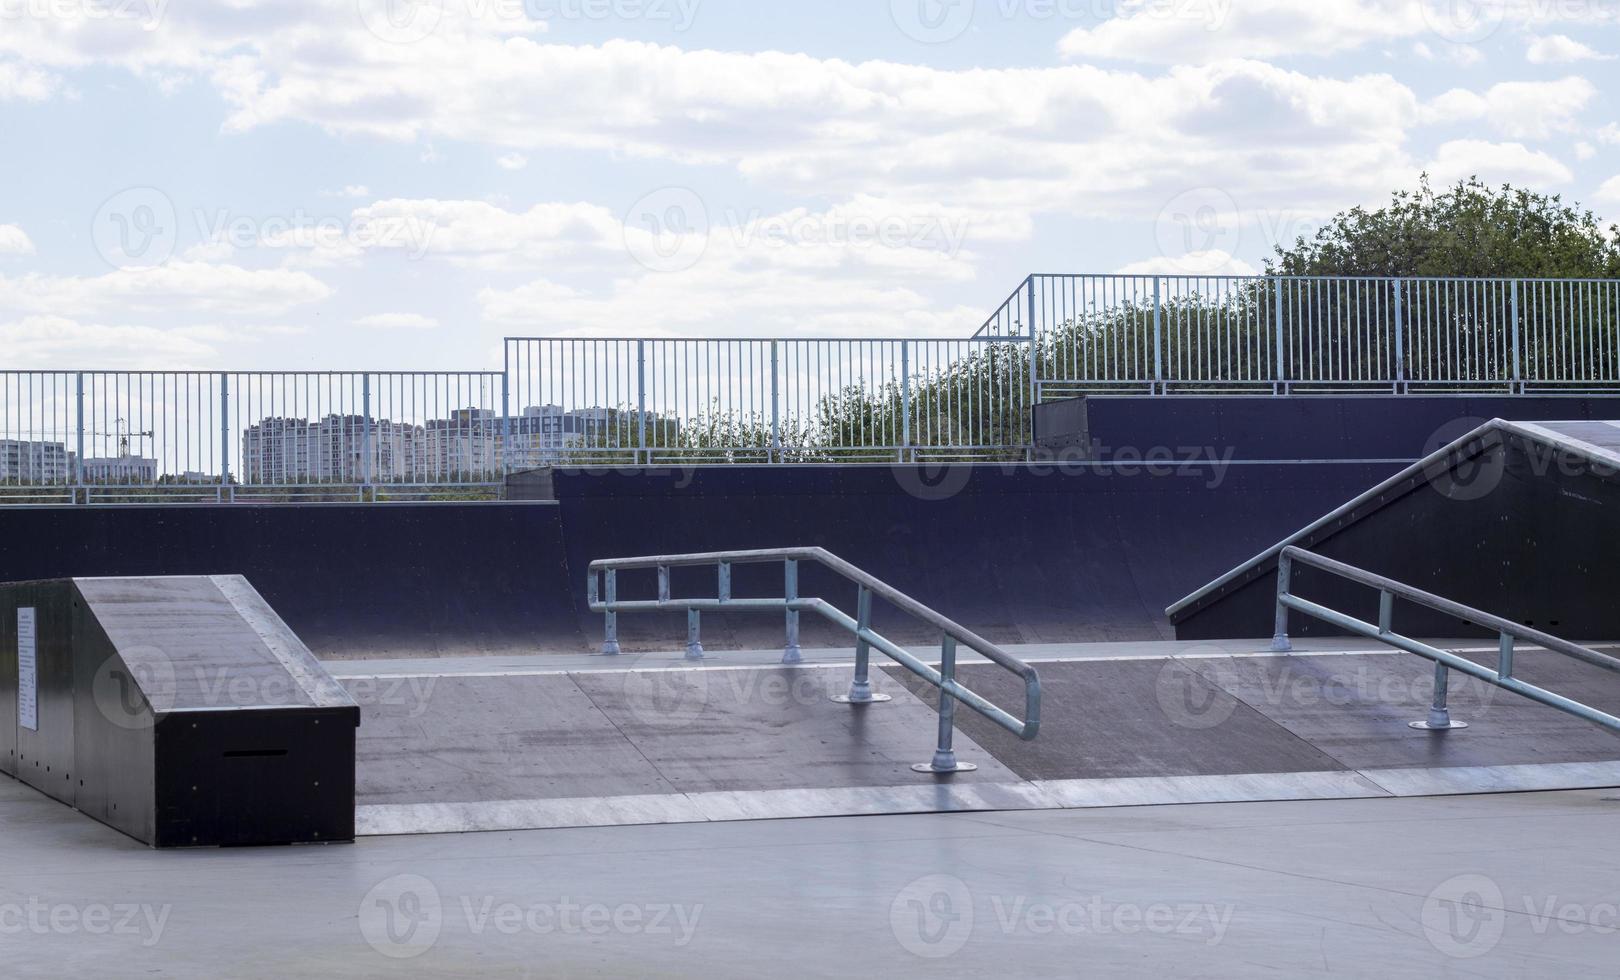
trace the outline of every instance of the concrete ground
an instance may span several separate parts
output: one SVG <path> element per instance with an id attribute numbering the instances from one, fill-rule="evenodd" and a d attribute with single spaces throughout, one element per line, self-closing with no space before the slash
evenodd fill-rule
<path id="1" fill-rule="evenodd" d="M 788 820 L 371 839 L 351 846 L 152 852 L 8 779 L 0 784 L 0 971 L 9 976 L 297 977 L 450 976 L 1183 976 L 1615 976 L 1620 968 L 1620 856 L 1612 845 L 1620 791 Z"/>

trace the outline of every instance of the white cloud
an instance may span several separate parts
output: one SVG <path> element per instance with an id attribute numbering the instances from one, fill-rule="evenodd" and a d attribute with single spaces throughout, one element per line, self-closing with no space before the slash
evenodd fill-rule
<path id="1" fill-rule="evenodd" d="M 1543 82 L 1505 82 L 1497 84 L 1480 94 L 1463 89 L 1453 89 L 1424 104 L 1422 114 L 1424 120 L 1437 125 L 1453 124 L 1484 119 L 1503 135 L 1515 139 L 1545 139 L 1558 132 L 1569 132 L 1578 128 L 1578 117 L 1596 98 L 1598 90 L 1589 80 L 1572 76 L 1560 80 Z"/>
<path id="2" fill-rule="evenodd" d="M 1620 145 L 1620 124 L 1610 123 L 1598 130 L 1595 135 L 1596 139 L 1601 143 L 1607 145 Z"/>
<path id="3" fill-rule="evenodd" d="M 42 369 L 87 366 L 121 369 L 174 369 L 178 367 L 206 365 L 214 359 L 217 350 L 193 331 L 142 326 L 87 323 L 56 315 L 35 315 L 0 324 L 0 342 L 4 345 L 8 367 Z"/>
<path id="4" fill-rule="evenodd" d="M 1598 202 L 1612 205 L 1620 206 L 1620 174 L 1604 182 L 1598 189 L 1593 198 Z"/>
<path id="5" fill-rule="evenodd" d="M 363 184 L 344 185 L 341 189 L 321 191 L 322 196 L 338 198 L 352 198 L 357 199 L 371 196 L 371 190 Z"/>
<path id="6" fill-rule="evenodd" d="M 368 328 L 390 330 L 424 330 L 437 328 L 440 322 L 433 317 L 412 313 L 387 313 L 371 315 L 359 318 L 355 322 L 357 326 Z"/>
<path id="7" fill-rule="evenodd" d="M 237 266 L 178 260 L 162 266 L 140 269 L 121 269 L 97 276 L 0 276 L 0 308 L 29 313 L 49 313 L 70 316 L 120 314 L 131 311 L 171 314 L 180 312 L 242 314 L 278 313 L 295 306 L 329 298 L 332 289 L 306 273 L 286 270 L 249 270 Z"/>
<path id="8" fill-rule="evenodd" d="M 11 101 L 40 102 L 49 99 L 59 87 L 57 79 L 45 71 L 12 62 L 0 61 L 0 102 Z M 9 30 L 9 19 L 6 23 Z"/>
<path id="9" fill-rule="evenodd" d="M 1438 185 L 1477 176 L 1488 184 L 1510 183 L 1538 188 L 1570 183 L 1575 176 L 1567 166 L 1547 154 L 1529 149 L 1521 143 L 1494 143 L 1476 140 L 1456 140 L 1442 145 L 1426 168 Z"/>
<path id="10" fill-rule="evenodd" d="M 498 166 L 505 170 L 516 171 L 525 168 L 528 164 L 528 158 L 520 153 L 513 152 L 501 155 L 496 161 Z"/>
<path id="11" fill-rule="evenodd" d="M 1222 250 L 1199 251 L 1173 257 L 1159 256 L 1126 264 L 1115 271 L 1122 275 L 1208 275 L 1213 276 L 1226 275 L 1245 276 L 1259 274 L 1260 270 L 1251 264 Z"/>
<path id="12" fill-rule="evenodd" d="M 1603 54 L 1585 44 L 1564 35 L 1531 37 L 1527 50 L 1527 60 L 1534 64 L 1558 64 L 1592 60 L 1612 60 L 1615 56 Z"/>
<path id="13" fill-rule="evenodd" d="M 26 233 L 17 225 L 0 224 L 0 256 L 15 256 L 32 255 L 35 251 L 34 244 Z"/>
<path id="14" fill-rule="evenodd" d="M 1267 58 L 1295 55 L 1302 51 L 1331 54 L 1423 34 L 1428 28 L 1416 4 L 1389 0 L 1243 0 L 1233 3 L 1158 3 L 1125 1 L 1119 14 L 1097 26 L 1072 30 L 1060 40 L 1060 52 L 1069 58 L 1095 58 L 1171 64 L 1244 57 Z"/>

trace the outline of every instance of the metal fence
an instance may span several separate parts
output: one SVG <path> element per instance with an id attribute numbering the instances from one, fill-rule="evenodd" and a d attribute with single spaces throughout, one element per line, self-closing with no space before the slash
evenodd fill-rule
<path id="1" fill-rule="evenodd" d="M 1038 275 L 1028 278 L 979 330 L 977 338 L 1015 340 L 1035 347 L 1037 399 L 1105 391 L 1174 392 L 1488 391 L 1505 393 L 1611 391 L 1620 380 L 1620 281 L 1600 280 L 1078 275 Z"/>
<path id="2" fill-rule="evenodd" d="M 0 371 L 0 501 L 10 504 L 363 500 L 498 496 L 504 479 L 503 373 L 495 372 L 40 372 Z"/>
<path id="3" fill-rule="evenodd" d="M 677 340 L 513 338 L 506 343 L 514 421 L 526 434 L 514 440 L 513 467 L 596 462 L 835 462 L 989 458 L 1006 455 L 1028 444 L 1028 347 L 1023 344 L 966 340 L 839 339 L 791 340 L 745 339 Z"/>
<path id="4" fill-rule="evenodd" d="M 374 372 L 0 371 L 0 503 L 467 499 L 498 496 L 507 471 L 557 464 L 848 462 L 1020 458 L 1030 450 L 1032 404 L 1086 393 L 1620 392 L 1620 281 L 1604 280 L 1038 275 L 1027 278 L 973 337 L 965 339 L 508 339 L 502 372 Z"/>

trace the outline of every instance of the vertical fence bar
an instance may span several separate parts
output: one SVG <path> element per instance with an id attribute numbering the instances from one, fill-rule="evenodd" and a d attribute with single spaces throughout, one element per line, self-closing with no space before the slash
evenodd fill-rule
<path id="1" fill-rule="evenodd" d="M 88 493 L 83 489 L 85 484 L 84 464 L 85 456 L 85 407 L 84 375 L 82 371 L 76 374 L 76 393 L 77 415 L 76 438 L 76 457 L 73 478 L 75 486 L 73 497 L 75 503 L 79 502 L 81 494 L 88 503 Z"/>
<path id="2" fill-rule="evenodd" d="M 1394 325 L 1395 364 L 1396 374 L 1395 379 L 1397 392 L 1401 391 L 1406 381 L 1405 336 L 1405 302 L 1403 280 L 1397 278 L 1392 280 Z"/>
<path id="3" fill-rule="evenodd" d="M 1153 283 L 1153 298 L 1154 308 L 1153 331 L 1153 346 L 1154 380 L 1156 385 L 1163 389 L 1164 380 L 1162 350 L 1162 319 L 1163 311 L 1161 293 L 1161 278 L 1155 277 Z"/>
<path id="4" fill-rule="evenodd" d="M 220 486 L 230 487 L 230 452 L 231 430 L 229 414 L 229 375 L 222 372 L 219 376 L 220 392 L 219 408 L 220 414 L 220 429 L 219 433 L 221 458 Z"/>
<path id="5" fill-rule="evenodd" d="M 1274 379 L 1280 393 L 1287 382 L 1286 361 L 1286 345 L 1284 319 L 1284 280 L 1279 277 L 1273 279 L 1275 295 L 1274 300 L 1275 361 L 1274 372 Z"/>
<path id="6" fill-rule="evenodd" d="M 361 455 L 359 471 L 362 501 L 367 498 L 372 476 L 371 455 L 371 374 L 362 374 L 362 407 L 360 447 Z"/>
<path id="7" fill-rule="evenodd" d="M 779 341 L 772 340 L 770 344 L 770 393 L 771 447 L 768 457 L 770 462 L 780 462 L 782 458 L 782 447 L 780 417 L 779 371 Z"/>
<path id="8" fill-rule="evenodd" d="M 1512 280 L 1511 285 L 1511 347 L 1512 367 L 1511 380 L 1515 389 L 1521 388 L 1522 381 L 1520 347 L 1521 343 L 1519 285 L 1519 280 Z"/>
<path id="9" fill-rule="evenodd" d="M 646 426 L 647 412 L 646 359 L 645 340 L 637 340 L 637 394 L 638 416 L 638 450 L 637 461 L 651 466 L 651 453 L 648 446 Z"/>
<path id="10" fill-rule="evenodd" d="M 901 352 L 902 431 L 902 440 L 899 458 L 900 463 L 910 462 L 912 437 L 911 424 L 911 387 L 910 354 L 911 342 L 902 340 L 900 344 Z"/>

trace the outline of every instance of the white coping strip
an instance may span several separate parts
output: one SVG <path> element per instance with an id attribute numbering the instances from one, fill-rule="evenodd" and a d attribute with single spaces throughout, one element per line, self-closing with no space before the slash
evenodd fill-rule
<path id="1" fill-rule="evenodd" d="M 849 668 L 853 662 L 782 664 L 698 665 L 674 664 L 659 667 L 660 661 L 621 666 L 523 667 L 497 671 L 390 673 L 339 672 L 332 674 L 337 680 L 486 678 L 645 671 L 745 671 L 774 670 L 786 666 L 811 669 Z M 1092 657 L 1025 657 L 1026 662 L 1033 664 L 1146 661 L 1333 657 L 1338 656 L 1414 656 L 1405 651 L 1390 649 L 1364 649 L 1331 651 L 1172 653 L 1121 654 Z M 1497 647 L 1481 647 L 1447 648 L 1450 653 L 1496 654 Z M 982 658 L 964 658 L 958 664 L 967 665 L 990 663 Z M 1540 647 L 1519 647 L 1520 652 L 1538 652 Z M 881 665 L 887 661 L 874 658 L 874 663 Z M 924 663 L 937 664 L 934 660 L 924 658 Z"/>
<path id="2" fill-rule="evenodd" d="M 546 800 L 370 805 L 356 807 L 356 832 L 359 837 L 551 829 L 557 828 L 943 812 L 1086 809 L 1219 803 L 1422 797 L 1610 788 L 1620 786 L 1620 761 L 1476 767 L 1385 769 L 1220 775 L 1080 779 L 1001 783 L 941 783 L 900 786 L 728 792 Z"/>

